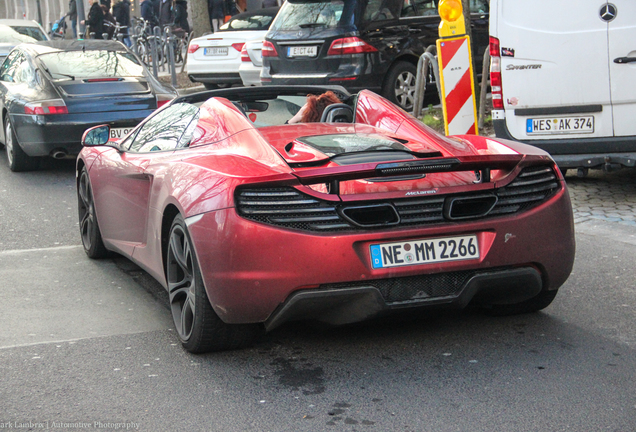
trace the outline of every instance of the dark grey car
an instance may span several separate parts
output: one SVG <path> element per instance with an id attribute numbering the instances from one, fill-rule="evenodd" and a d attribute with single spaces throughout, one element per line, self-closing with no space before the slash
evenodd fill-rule
<path id="1" fill-rule="evenodd" d="M 152 76 L 134 54 L 119 42 L 95 40 L 72 41 L 64 40 L 18 45 L 0 66 L 0 113 L 3 127 L 0 133 L 0 141 L 5 145 L 11 170 L 20 171 L 35 169 L 40 156 L 52 156 L 58 158 L 77 155 L 82 147 L 80 143 L 83 132 L 88 128 L 100 124 L 110 124 L 114 138 L 120 138 L 160 106 L 176 97 L 175 89 L 165 87 Z"/>

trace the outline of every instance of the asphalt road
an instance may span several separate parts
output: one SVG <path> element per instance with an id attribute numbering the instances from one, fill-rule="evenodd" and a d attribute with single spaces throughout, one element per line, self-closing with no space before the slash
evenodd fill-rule
<path id="1" fill-rule="evenodd" d="M 594 218 L 577 223 L 577 255 L 574 271 L 553 304 L 542 313 L 504 318 L 491 318 L 476 311 L 433 313 L 417 316 L 405 316 L 334 329 L 315 328 L 307 324 L 289 324 L 263 337 L 252 349 L 199 356 L 186 353 L 176 341 L 163 289 L 134 265 L 122 258 L 92 261 L 85 257 L 79 242 L 72 161 L 51 161 L 45 170 L 32 173 L 10 174 L 3 151 L 0 155 L 0 276 L 3 301 L 0 305 L 0 429 L 114 430 L 175 431 L 317 431 L 321 430 L 398 431 L 636 431 L 636 292 L 633 271 L 636 266 L 636 227 Z M 611 194 L 611 181 L 607 190 L 601 189 L 599 196 Z"/>

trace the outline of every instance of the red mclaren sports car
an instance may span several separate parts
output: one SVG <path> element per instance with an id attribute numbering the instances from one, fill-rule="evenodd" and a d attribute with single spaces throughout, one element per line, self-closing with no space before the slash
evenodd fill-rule
<path id="1" fill-rule="evenodd" d="M 366 90 L 351 96 L 342 88 L 331 88 L 344 103 L 329 105 L 318 123 L 285 124 L 302 106 L 308 94 L 320 94 L 328 88 L 272 86 L 215 90 L 177 98 L 142 122 L 123 141 L 110 142 L 108 125 L 86 130 L 77 164 L 79 215 L 82 242 L 89 258 L 101 258 L 111 250 L 130 258 L 166 287 L 175 326 L 184 348 L 196 353 L 247 346 L 262 330 L 270 330 L 290 320 L 312 319 L 331 324 L 345 324 L 405 309 L 452 305 L 460 308 L 472 304 L 499 315 L 537 311 L 549 305 L 571 272 L 575 250 L 572 210 L 567 189 L 560 171 L 548 154 L 532 146 L 480 136 L 441 136 L 384 98 Z"/>

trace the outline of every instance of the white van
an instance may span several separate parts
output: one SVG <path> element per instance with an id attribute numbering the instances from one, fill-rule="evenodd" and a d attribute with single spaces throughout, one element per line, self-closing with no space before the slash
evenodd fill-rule
<path id="1" fill-rule="evenodd" d="M 548 151 L 562 169 L 579 168 L 579 175 L 586 175 L 589 168 L 611 170 L 625 166 L 634 167 L 636 160 L 636 0 L 588 0 L 566 1 L 544 0 L 490 0 L 490 26 L 491 80 L 493 100 L 493 120 L 496 136 L 528 143 Z"/>

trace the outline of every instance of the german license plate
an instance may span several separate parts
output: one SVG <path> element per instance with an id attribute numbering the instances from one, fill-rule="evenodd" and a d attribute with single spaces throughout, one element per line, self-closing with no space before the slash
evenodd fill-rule
<path id="1" fill-rule="evenodd" d="M 317 57 L 317 46 L 292 46 L 288 48 L 288 57 Z"/>
<path id="2" fill-rule="evenodd" d="M 370 246 L 371 259 L 373 268 L 383 268 L 463 260 L 479 259 L 479 248 L 476 235 L 467 235 L 465 236 L 438 238 L 434 239 L 414 240 L 404 242 L 376 244 Z"/>
<path id="3" fill-rule="evenodd" d="M 526 131 L 528 135 L 543 134 L 556 134 L 579 133 L 594 133 L 594 116 L 578 116 L 576 117 L 566 117 L 532 118 L 526 120 Z"/>
<path id="4" fill-rule="evenodd" d="M 228 54 L 228 47 L 212 47 L 210 48 L 204 48 L 204 55 L 209 56 L 227 56 Z"/>
<path id="5" fill-rule="evenodd" d="M 111 128 L 110 131 L 110 139 L 115 139 L 119 140 L 125 138 L 128 134 L 134 127 L 127 127 L 125 128 Z"/>

